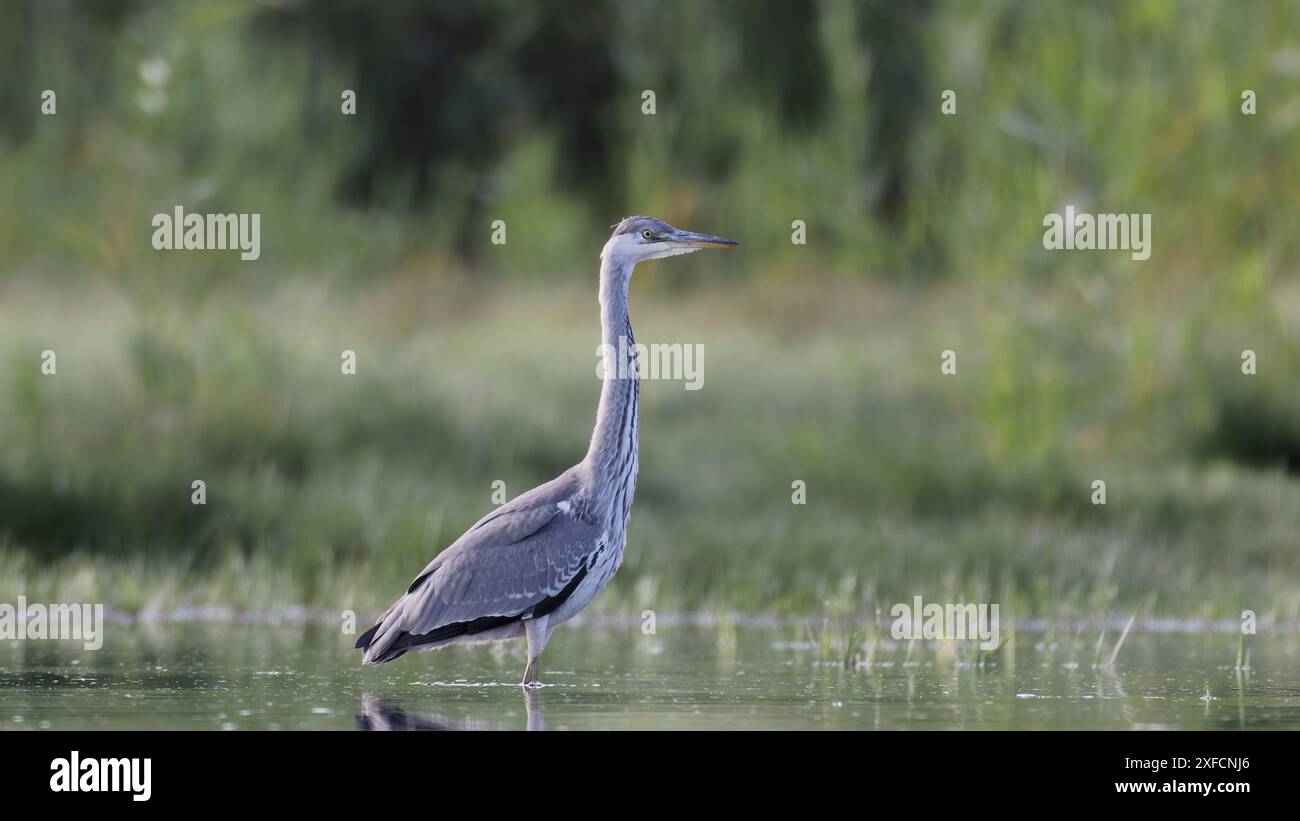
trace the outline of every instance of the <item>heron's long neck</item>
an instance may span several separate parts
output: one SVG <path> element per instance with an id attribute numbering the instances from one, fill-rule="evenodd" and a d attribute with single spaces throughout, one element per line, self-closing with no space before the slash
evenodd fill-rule
<path id="1" fill-rule="evenodd" d="M 600 291 L 604 376 L 596 422 L 587 456 L 593 475 L 596 505 L 603 513 L 618 516 L 625 522 L 632 502 L 638 462 L 638 403 L 639 387 L 634 338 L 628 314 L 628 284 L 631 265 L 602 257 Z"/>

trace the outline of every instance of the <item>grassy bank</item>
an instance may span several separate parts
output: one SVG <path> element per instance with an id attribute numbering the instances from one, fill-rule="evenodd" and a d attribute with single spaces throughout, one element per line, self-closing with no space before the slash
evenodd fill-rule
<path id="1" fill-rule="evenodd" d="M 596 608 L 860 613 L 913 597 L 1001 601 L 1015 616 L 1143 612 L 1185 617 L 1232 618 L 1245 609 L 1293 623 L 1300 615 L 1300 483 L 1284 454 L 1300 452 L 1300 410 L 1294 388 L 1300 291 L 1275 285 L 1266 300 L 1237 287 L 1103 280 L 1040 287 L 897 289 L 876 285 L 781 283 L 677 296 L 655 285 L 652 272 L 634 284 L 633 318 L 640 341 L 701 343 L 705 352 L 702 390 L 667 381 L 644 384 L 641 474 L 626 563 Z M 283 285 L 233 288 L 201 301 L 99 286 L 49 288 L 23 280 L 0 288 L 0 597 L 101 601 L 129 612 L 211 602 L 249 609 L 294 603 L 370 612 L 386 604 L 432 556 L 490 508 L 494 480 L 512 496 L 572 465 L 584 451 L 597 400 L 595 301 L 589 290 L 516 290 L 412 273 L 349 291 L 294 278 Z M 1240 373 L 1243 348 L 1258 352 L 1259 374 Z M 343 349 L 358 353 L 358 374 L 340 374 Z M 57 375 L 39 373 L 43 349 L 57 352 Z M 957 353 L 957 374 L 940 374 L 940 351 Z M 207 482 L 207 505 L 189 503 L 194 479 Z M 1107 504 L 1091 504 L 1095 479 L 1107 481 Z M 790 502 L 795 479 L 807 484 L 807 505 Z"/>

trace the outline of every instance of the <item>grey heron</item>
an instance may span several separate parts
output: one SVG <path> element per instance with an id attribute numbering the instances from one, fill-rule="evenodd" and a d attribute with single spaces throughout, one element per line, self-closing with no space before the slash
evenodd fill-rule
<path id="1" fill-rule="evenodd" d="M 628 287 L 637 262 L 739 244 L 720 237 L 681 230 L 653 217 L 633 216 L 619 222 L 600 254 L 599 297 L 603 351 L 619 351 L 628 361 L 615 364 L 606 356 L 596 422 L 585 458 L 557 478 L 520 495 L 487 514 L 423 568 L 406 590 L 355 643 L 367 665 L 392 661 L 408 652 L 526 637 L 527 659 L 523 685 L 537 686 L 540 656 L 556 626 L 576 616 L 601 592 L 622 562 L 638 467 L 638 375 L 634 339 L 628 313 Z"/>

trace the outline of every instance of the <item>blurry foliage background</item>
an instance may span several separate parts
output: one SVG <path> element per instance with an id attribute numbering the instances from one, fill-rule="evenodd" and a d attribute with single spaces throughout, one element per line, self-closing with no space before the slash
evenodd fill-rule
<path id="1" fill-rule="evenodd" d="M 130 611 L 201 602 L 259 609 L 274 601 L 377 608 L 487 508 L 493 479 L 517 494 L 580 458 L 595 410 L 596 256 L 612 222 L 634 212 L 741 239 L 742 250 L 644 266 L 633 285 L 639 339 L 704 344 L 705 390 L 647 383 L 641 479 L 627 562 L 599 607 L 865 611 L 915 595 L 1001 601 L 1016 614 L 1145 608 L 1160 613 L 1300 619 L 1300 287 L 1300 4 L 1289 2 L 724 2 L 432 3 L 0 0 L 0 596 L 94 597 Z M 260 212 L 263 256 L 153 251 L 151 217 L 179 205 L 192 212 Z M 1151 212 L 1154 254 L 1044 251 L 1042 217 L 1069 204 L 1090 212 Z M 359 375 L 339 376 L 341 349 L 359 351 Z M 958 376 L 939 376 L 939 351 L 958 351 Z M 208 506 L 189 506 L 192 479 L 208 481 Z M 39 375 L 42 349 L 59 353 L 58 376 Z M 1108 505 L 1089 504 L 1093 478 L 1108 479 Z M 1242 349 L 1259 353 L 1259 375 L 1240 374 Z M 808 506 L 788 502 L 793 479 L 808 482 Z M 808 245 L 790 244 L 791 220 L 807 221 Z M 341 90 L 357 91 L 357 116 L 340 114 Z M 942 90 L 957 92 L 957 116 L 940 116 Z M 494 219 L 508 222 L 508 244 L 488 242 Z M 1259 114 L 1240 114 L 1244 88 L 1257 92 Z M 45 88 L 57 91 L 57 116 L 39 113 Z M 655 116 L 640 113 L 644 89 L 657 93 Z"/>

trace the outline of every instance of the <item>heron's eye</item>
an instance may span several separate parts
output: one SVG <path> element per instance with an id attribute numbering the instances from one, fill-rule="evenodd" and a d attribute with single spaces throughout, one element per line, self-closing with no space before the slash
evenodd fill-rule
<path id="1" fill-rule="evenodd" d="M 652 231 L 648 229 L 642 232 L 642 236 L 647 240 L 652 239 L 653 235 Z"/>

